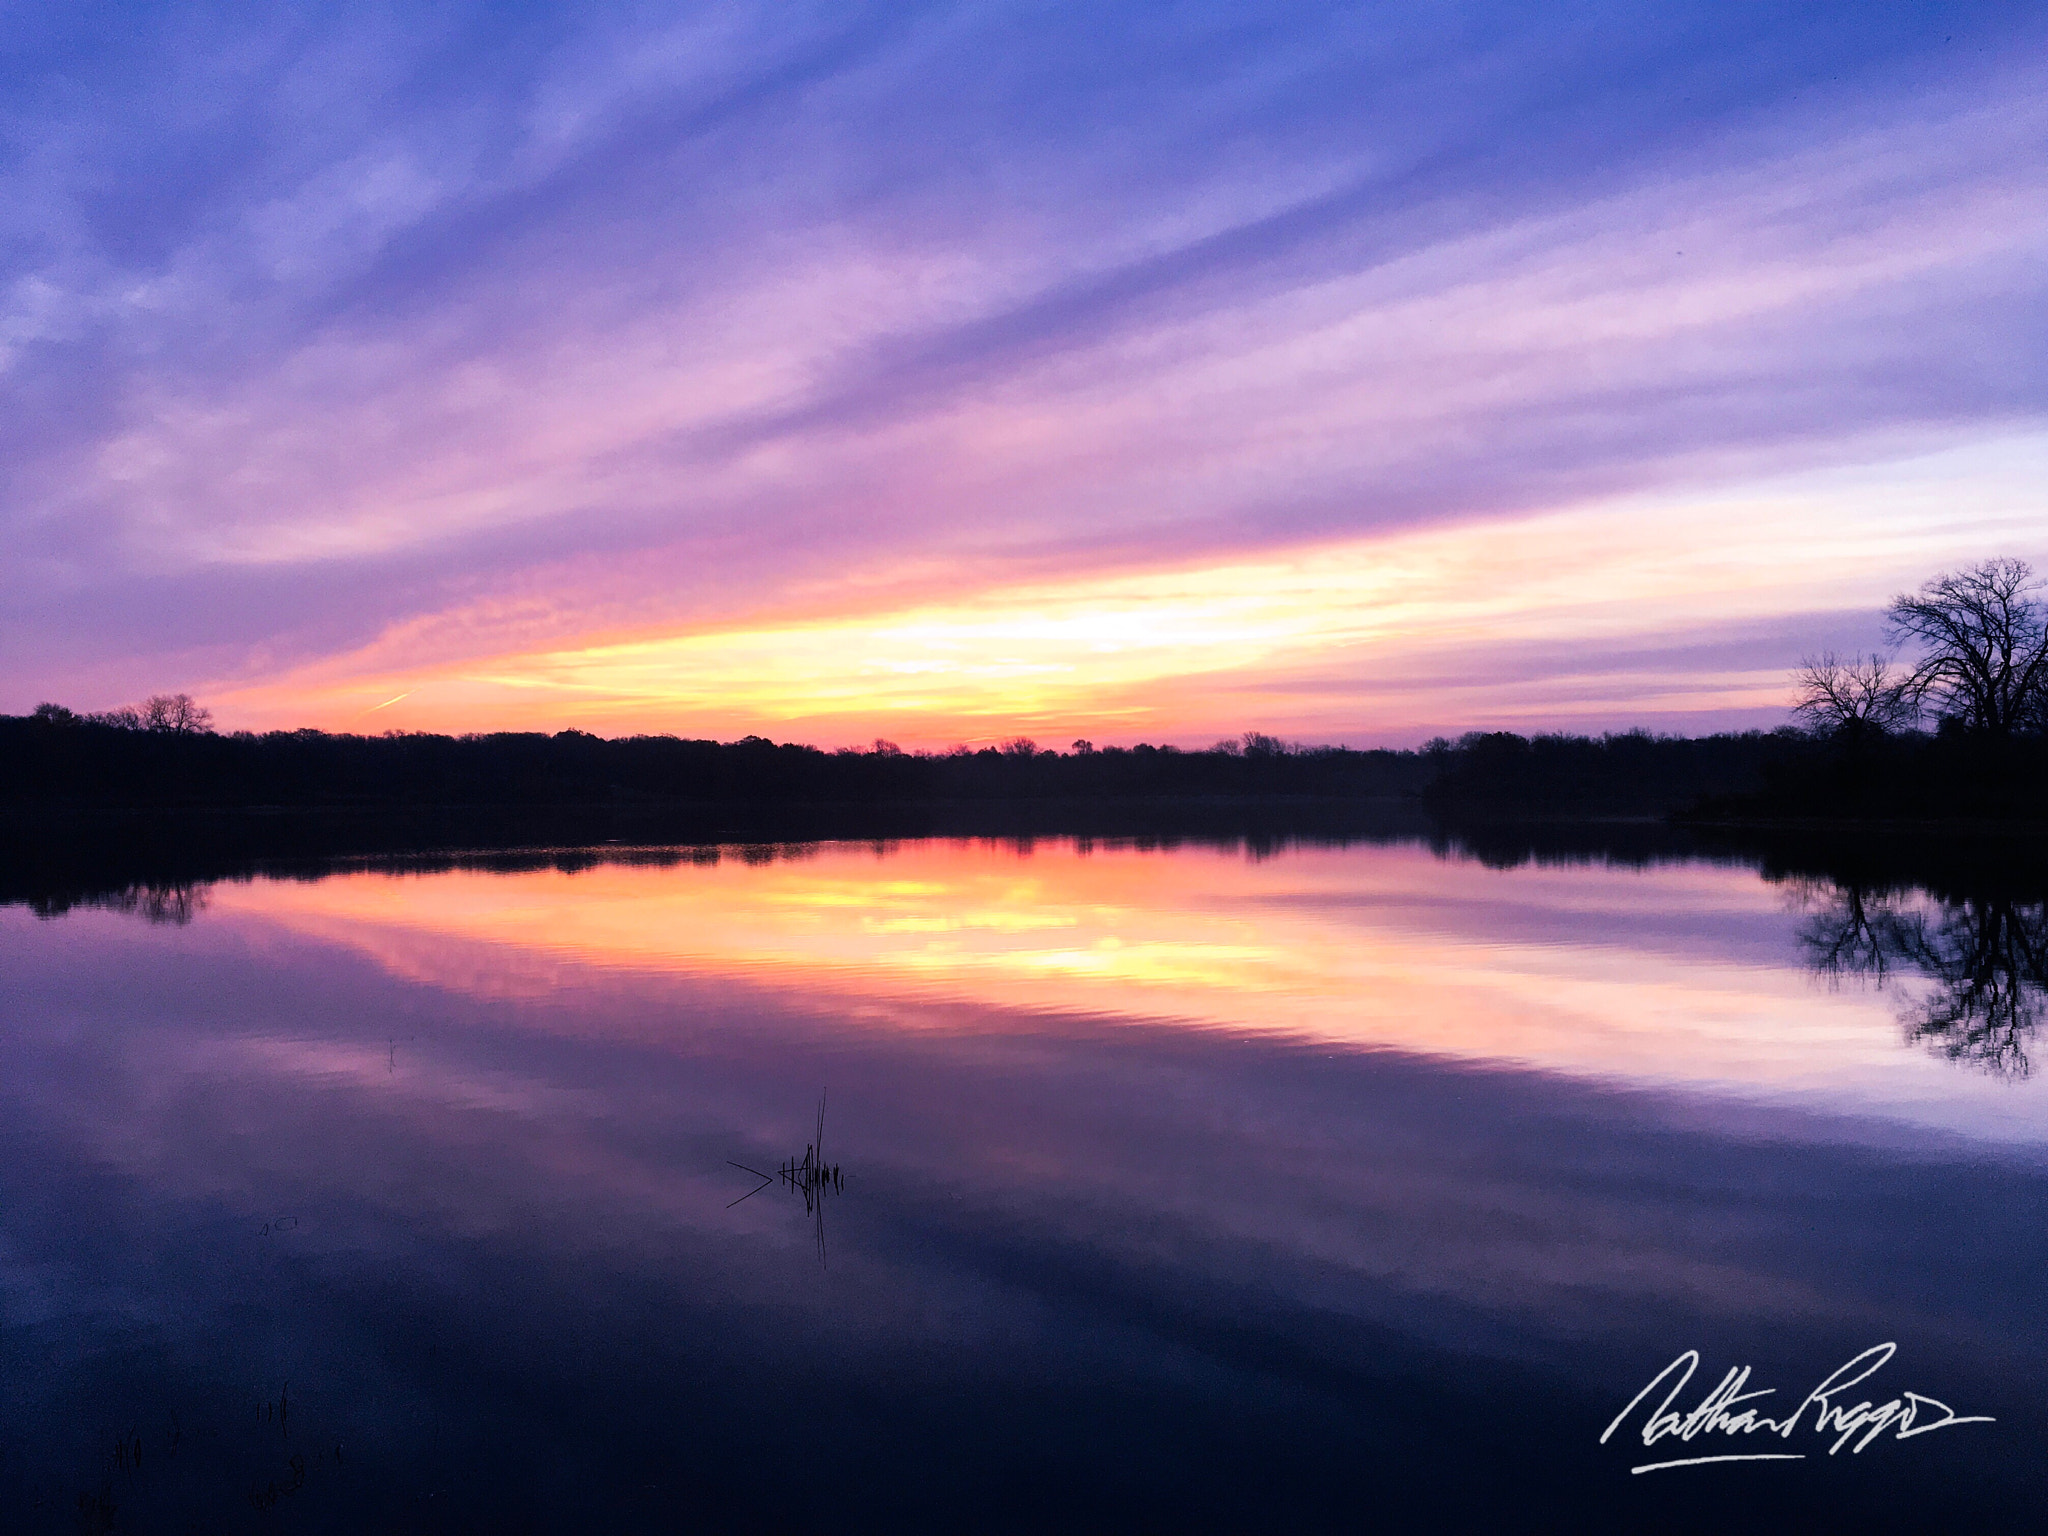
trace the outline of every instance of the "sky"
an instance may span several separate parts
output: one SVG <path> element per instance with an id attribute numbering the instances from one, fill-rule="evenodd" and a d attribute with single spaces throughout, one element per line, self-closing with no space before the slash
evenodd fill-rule
<path id="1" fill-rule="evenodd" d="M 1202 743 L 1249 728 L 1303 740 L 1398 746 L 1470 728 L 1703 730 L 1781 724 L 1801 654 L 1879 645 L 1884 601 L 1946 567 L 2005 554 L 2048 568 L 2048 13 L 2036 5 L 1490 4 L 770 3 L 56 7 L 0 4 L 0 713 L 191 691 L 227 729 L 584 730 L 938 747 L 1012 737 Z"/>

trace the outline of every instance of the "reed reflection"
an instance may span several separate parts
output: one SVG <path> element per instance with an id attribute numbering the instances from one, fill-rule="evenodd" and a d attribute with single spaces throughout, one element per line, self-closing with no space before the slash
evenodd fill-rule
<path id="1" fill-rule="evenodd" d="M 728 1204 L 728 1209 L 741 1203 L 771 1185 L 778 1185 L 799 1195 L 803 1201 L 806 1215 L 813 1218 L 817 1252 L 821 1265 L 828 1263 L 825 1231 L 824 1204 L 826 1196 L 843 1193 L 843 1171 L 838 1164 L 829 1162 L 823 1158 L 826 1095 L 821 1093 L 814 1138 L 806 1147 L 802 1158 L 786 1157 L 773 1175 L 743 1163 L 727 1160 L 729 1166 L 750 1174 L 761 1182 Z"/>
<path id="2" fill-rule="evenodd" d="M 1900 1006 L 1907 1039 L 1927 1045 L 1937 1055 L 2007 1078 L 2026 1078 L 2033 1069 L 2028 1052 L 2048 999 L 2048 901 L 2021 899 L 2009 893 L 1946 895 L 1845 882 L 1813 882 L 1800 892 L 1809 913 L 1798 937 L 1812 969 L 1832 981 L 1851 976 L 1884 988 L 1908 976 L 1932 984 Z"/>

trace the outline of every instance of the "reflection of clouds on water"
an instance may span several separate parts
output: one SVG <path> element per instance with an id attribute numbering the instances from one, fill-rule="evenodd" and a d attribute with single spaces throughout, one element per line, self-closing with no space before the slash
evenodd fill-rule
<path id="1" fill-rule="evenodd" d="M 1856 976 L 1881 987 L 1908 978 L 1927 984 L 1913 989 L 1899 1011 L 1908 1036 L 1952 1061 L 1974 1065 L 2001 1077 L 2024 1078 L 2033 1070 L 2027 1050 L 2048 1001 L 2048 903 L 2021 901 L 2005 895 L 1946 897 L 1916 891 L 1904 893 L 1817 881 L 1800 892 L 1809 914 L 1799 936 L 1813 970 L 1832 980 Z"/>
<path id="2" fill-rule="evenodd" d="M 347 1445 L 346 1463 L 316 1462 L 277 1518 L 405 1530 L 458 1467 L 479 1528 L 669 1529 L 682 1497 L 715 1528 L 803 1524 L 850 1486 L 903 1529 L 931 1528 L 931 1469 L 1026 1500 L 1017 1528 L 1060 1528 L 1058 1503 L 1084 1501 L 1136 1529 L 1167 1500 L 1175 1529 L 1349 1529 L 1362 1451 L 1445 1499 L 1479 1434 L 1490 1465 L 1524 1450 L 1513 1498 L 1573 1496 L 1556 1437 L 1525 1422 L 1600 1424 L 1682 1342 L 1801 1378 L 1895 1336 L 1961 1401 L 2025 1424 L 2043 1363 L 2040 1097 L 1901 1049 L 1880 997 L 1825 996 L 1791 957 L 1782 893 L 1738 869 L 1485 869 L 1394 849 L 1264 860 L 1079 852 L 1045 843 L 1026 872 L 1002 849 L 821 850 L 808 862 L 222 884 L 204 921 L 164 928 L 92 911 L 55 925 L 0 911 L 0 1002 L 13 1027 L 0 1101 L 0 1304 L 13 1328 L 6 1380 L 42 1465 L 92 1465 L 94 1427 L 155 1423 L 124 1407 L 64 1418 L 71 1402 L 178 1406 L 190 1427 L 246 1423 L 247 1383 L 291 1381 L 291 1436 L 233 1452 L 234 1497 L 290 1483 L 305 1390 L 307 1446 Z M 980 926 L 951 987 L 901 987 L 897 952 L 864 928 L 857 867 L 874 872 L 876 902 L 993 903 L 999 890 L 1102 936 L 1146 942 L 1175 928 L 1212 948 L 1224 986 L 1055 988 L 1009 981 L 1024 941 Z M 1754 1071 L 1819 1084 L 1803 1103 L 1761 1103 L 1651 1074 L 1709 1070 L 1750 1048 L 1776 1047 Z M 1827 1072 L 1866 1059 L 1936 1107 L 1878 1122 Z M 1499 1060 L 1498 1017 L 1548 1005 L 1563 1048 L 1537 1064 Z M 1240 951 L 1302 951 L 1295 992 L 1258 992 Z M 2020 1475 L 1994 1460 L 1927 1484 L 1942 1501 Z M 809 1256 L 824 1194 L 833 1198 L 829 1283 Z M 1588 1530 L 1664 1524 L 1563 1503 Z M 1995 1099 L 2017 1134 L 1959 1141 Z M 729 1210 L 750 1182 L 726 1158 L 790 1179 Z M 1906 910 L 1864 901 L 1851 940 Z M 823 1171 L 857 1151 L 858 1200 Z M 1356 1040 L 1301 1025 L 1356 1014 Z M 809 1094 L 831 1082 L 830 1146 Z M 1475 1506 L 1446 1528 L 1502 1524 Z M 1161 1433 L 1103 1434 L 1139 1415 Z"/>
<path id="3" fill-rule="evenodd" d="M 1155 850 L 1043 838 L 1030 853 L 988 841 L 816 845 L 803 859 L 581 862 L 575 868 L 453 869 L 427 877 L 359 869 L 314 882 L 259 881 L 214 887 L 211 929 L 364 954 L 405 985 L 498 1001 L 528 1030 L 565 1027 L 549 1000 L 659 993 L 684 981 L 830 1000 L 838 1029 L 928 1029 L 920 1003 L 1026 1010 L 1039 1018 L 1170 1019 L 1195 1027 L 1530 1066 L 1608 1081 L 1697 1087 L 1750 1099 L 1855 1109 L 1999 1139 L 2048 1137 L 2048 1100 L 1958 1075 L 1897 1042 L 1889 993 L 1815 990 L 1801 964 L 1780 888 L 1737 863 L 1564 863 L 1530 857 L 1503 871 L 1413 845 L 1298 848 L 1261 860 L 1231 848 Z"/>

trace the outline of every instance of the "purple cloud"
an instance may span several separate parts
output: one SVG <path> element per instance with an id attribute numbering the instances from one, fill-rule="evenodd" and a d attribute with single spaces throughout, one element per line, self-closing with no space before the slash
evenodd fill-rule
<path id="1" fill-rule="evenodd" d="M 1942 14 L 1619 7 L 1565 23 L 1502 6 L 1344 17 L 1307 5 L 1238 9 L 693 6 L 658 25 L 634 14 L 362 11 L 312 24 L 259 9 L 229 21 L 141 7 L 113 37 L 42 18 L 14 43 L 0 305 L 0 533 L 11 553 L 0 708 L 73 689 L 90 705 L 180 678 L 266 678 L 419 625 L 490 610 L 527 646 L 647 626 L 689 628 L 905 593 L 1251 554 L 1449 521 L 1486 522 L 1621 493 L 1676 493 L 1800 466 L 1848 465 L 2038 428 L 2048 385 L 2028 322 L 2041 303 L 2038 22 L 1994 6 Z"/>

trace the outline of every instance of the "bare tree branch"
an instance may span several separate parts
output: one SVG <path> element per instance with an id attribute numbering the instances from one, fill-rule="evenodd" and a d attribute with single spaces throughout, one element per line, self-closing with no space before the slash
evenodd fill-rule
<path id="1" fill-rule="evenodd" d="M 1841 660 L 1830 650 L 1817 658 L 1805 657 L 1795 679 L 1794 713 L 1813 729 L 1833 733 L 1870 734 L 1894 731 L 1911 726 L 1920 715 L 1918 693 L 1909 676 L 1896 675 L 1887 659 L 1875 654 Z"/>
<path id="2" fill-rule="evenodd" d="M 211 730 L 212 720 L 210 712 L 184 693 L 151 696 L 139 708 L 142 729 L 173 734 L 196 734 Z"/>
<path id="3" fill-rule="evenodd" d="M 1995 559 L 1932 579 L 1918 593 L 1895 596 L 1886 617 L 1893 638 L 1923 651 L 1907 682 L 1917 699 L 1930 701 L 1940 715 L 1974 731 L 2001 737 L 2048 725 L 2048 613 L 2030 567 L 2018 559 Z"/>

